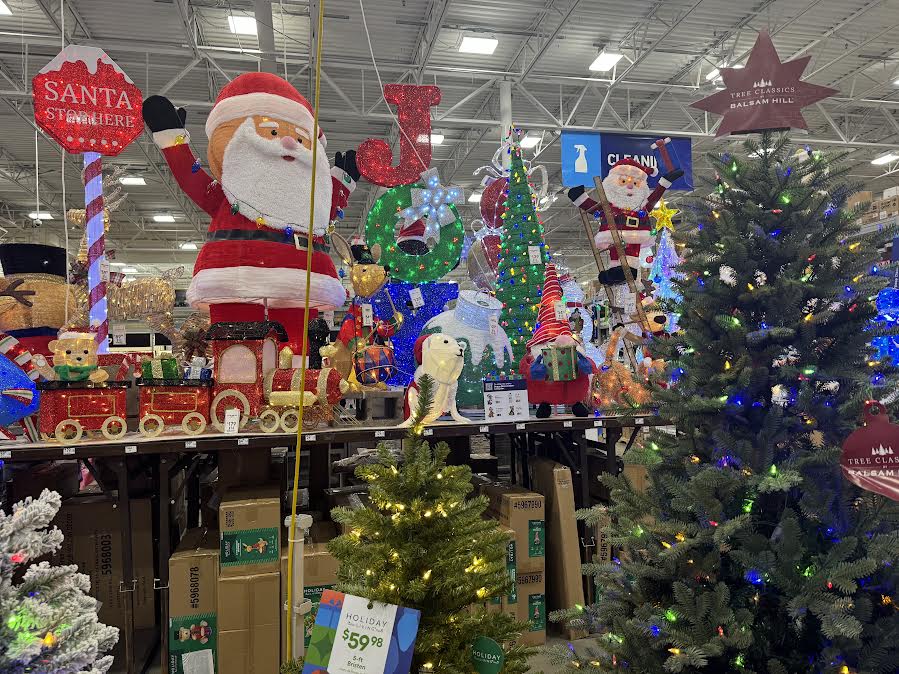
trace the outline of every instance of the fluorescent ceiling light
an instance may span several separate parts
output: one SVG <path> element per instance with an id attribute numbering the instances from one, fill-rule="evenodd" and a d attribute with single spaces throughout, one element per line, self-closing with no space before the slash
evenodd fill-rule
<path id="1" fill-rule="evenodd" d="M 600 72 L 608 72 L 623 58 L 622 54 L 609 51 L 604 48 L 590 65 L 588 70 Z"/>
<path id="2" fill-rule="evenodd" d="M 436 132 L 432 132 L 430 135 L 430 143 L 433 145 L 439 145 L 443 143 L 445 137 L 443 134 Z M 425 134 L 418 135 L 417 141 L 423 143 L 428 143 L 428 138 Z"/>
<path id="3" fill-rule="evenodd" d="M 181 250 L 194 251 L 198 250 L 197 244 L 193 242 L 182 242 L 179 246 Z"/>
<path id="4" fill-rule="evenodd" d="M 175 219 L 173 215 L 167 214 L 158 214 L 153 216 L 154 222 L 161 223 L 174 223 Z"/>
<path id="5" fill-rule="evenodd" d="M 488 55 L 493 54 L 498 44 L 498 40 L 494 38 L 490 38 L 469 36 L 463 36 L 461 43 L 459 47 L 459 52 L 466 53 Z"/>
<path id="6" fill-rule="evenodd" d="M 49 220 L 53 220 L 53 215 L 48 212 L 31 212 L 27 215 L 30 219 Z"/>
<path id="7" fill-rule="evenodd" d="M 236 34 L 257 35 L 257 24 L 254 16 L 236 15 L 228 15 L 228 21 L 229 27 L 231 32 Z"/>
<path id="8" fill-rule="evenodd" d="M 883 165 L 899 160 L 899 155 L 898 155 L 891 152 L 871 160 L 871 164 L 876 165 Z"/>
<path id="9" fill-rule="evenodd" d="M 146 184 L 144 177 L 140 176 L 124 176 L 119 179 L 120 184 L 125 185 L 135 186 L 137 185 L 141 186 L 145 186 Z"/>
<path id="10" fill-rule="evenodd" d="M 535 147 L 540 141 L 540 136 L 536 134 L 533 135 L 529 133 L 530 134 L 525 135 L 520 144 L 522 148 L 529 149 Z"/>
<path id="11" fill-rule="evenodd" d="M 126 274 L 134 274 L 138 273 L 138 269 L 135 267 L 123 267 L 121 271 Z"/>
<path id="12" fill-rule="evenodd" d="M 4 0 L 0 0 L 0 15 L 10 15 L 13 13 L 12 12 L 5 2 L 2 1 Z"/>
<path id="13" fill-rule="evenodd" d="M 745 65 L 741 64 L 736 64 L 732 66 L 728 66 L 727 64 L 721 64 L 719 67 L 714 69 L 707 74 L 705 79 L 708 81 L 713 81 L 721 77 L 720 72 L 720 68 L 743 69 Z"/>
<path id="14" fill-rule="evenodd" d="M 110 266 L 117 267 L 125 267 L 127 263 L 119 262 L 109 262 Z"/>
<path id="15" fill-rule="evenodd" d="M 472 192 L 468 198 L 468 203 L 478 203 L 481 201 L 482 193 L 478 192 Z"/>

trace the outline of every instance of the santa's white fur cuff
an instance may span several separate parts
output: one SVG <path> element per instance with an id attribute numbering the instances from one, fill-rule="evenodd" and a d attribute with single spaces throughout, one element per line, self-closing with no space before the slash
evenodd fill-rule
<path id="1" fill-rule="evenodd" d="M 180 128 L 176 129 L 168 129 L 152 133 L 153 140 L 156 145 L 162 149 L 164 149 L 181 144 L 189 143 L 190 139 L 190 133 L 185 129 Z"/>

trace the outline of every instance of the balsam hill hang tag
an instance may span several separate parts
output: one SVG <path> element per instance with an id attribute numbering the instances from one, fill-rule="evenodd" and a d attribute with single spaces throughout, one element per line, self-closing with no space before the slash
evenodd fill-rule
<path id="1" fill-rule="evenodd" d="M 876 401 L 869 401 L 864 408 L 864 426 L 851 433 L 844 442 L 842 447 L 841 464 L 844 477 L 859 487 L 890 498 L 899 501 L 899 425 L 891 424 L 885 406 Z"/>

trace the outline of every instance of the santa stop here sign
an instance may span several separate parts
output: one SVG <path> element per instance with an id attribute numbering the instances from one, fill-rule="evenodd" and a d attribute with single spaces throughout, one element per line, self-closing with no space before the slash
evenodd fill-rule
<path id="1" fill-rule="evenodd" d="M 70 153 L 94 152 L 107 156 L 116 156 L 143 132 L 142 92 L 102 49 L 77 45 L 68 45 L 32 79 L 32 95 L 36 123 Z"/>

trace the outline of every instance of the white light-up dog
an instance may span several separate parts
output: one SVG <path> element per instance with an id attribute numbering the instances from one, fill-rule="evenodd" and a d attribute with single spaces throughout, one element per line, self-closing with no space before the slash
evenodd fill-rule
<path id="1" fill-rule="evenodd" d="M 430 424 L 444 414 L 448 414 L 458 423 L 468 423 L 468 420 L 459 413 L 456 404 L 456 395 L 459 377 L 463 368 L 465 344 L 447 335 L 437 333 L 419 337 L 415 345 L 415 354 L 418 365 L 414 379 L 407 389 L 405 401 L 405 421 L 399 426 L 408 428 L 412 423 L 412 413 L 418 405 L 419 393 L 418 382 L 423 375 L 429 375 L 434 382 L 434 399 L 430 410 L 421 423 Z"/>

